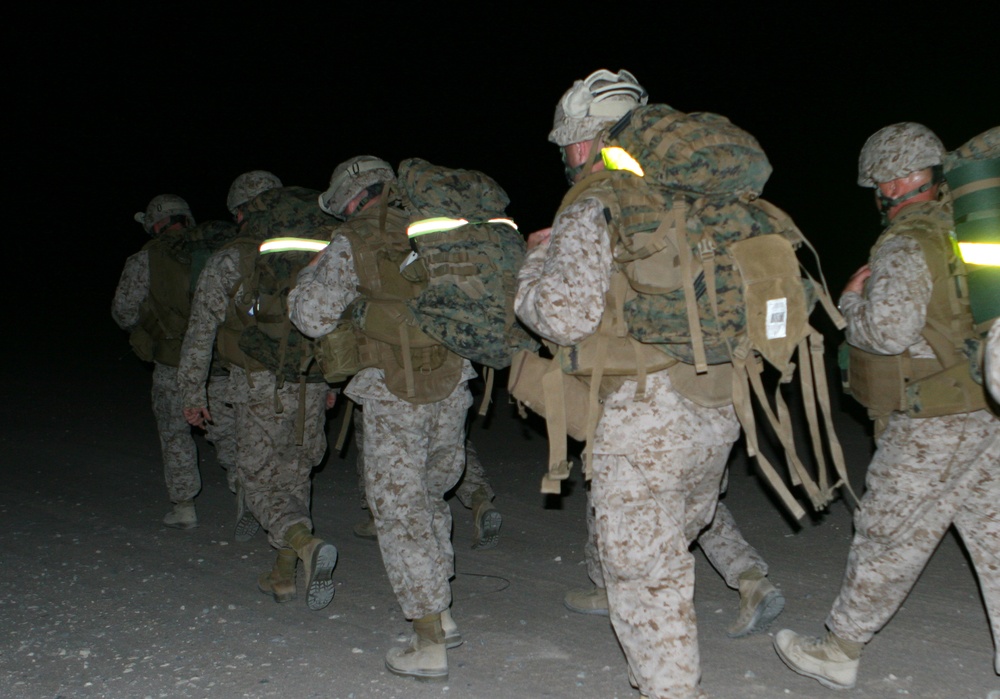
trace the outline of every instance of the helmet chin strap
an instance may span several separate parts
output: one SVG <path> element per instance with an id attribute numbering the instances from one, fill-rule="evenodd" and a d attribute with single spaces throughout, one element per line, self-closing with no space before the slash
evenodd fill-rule
<path id="1" fill-rule="evenodd" d="M 940 165 L 932 167 L 932 175 L 930 179 L 919 187 L 905 193 L 899 197 L 893 198 L 885 194 L 880 188 L 876 188 L 876 194 L 880 207 L 881 221 L 883 226 L 888 225 L 889 221 L 889 212 L 892 208 L 900 205 L 913 198 L 929 190 L 940 183 L 943 178 L 943 170 Z"/>
<path id="2" fill-rule="evenodd" d="M 590 142 L 590 150 L 586 161 L 575 167 L 570 166 L 567 161 L 567 146 L 560 149 L 565 172 L 568 183 L 571 187 L 575 185 L 581 172 L 589 172 L 596 162 L 600 154 L 600 150 L 599 145 L 602 138 L 603 132 L 593 138 Z"/>

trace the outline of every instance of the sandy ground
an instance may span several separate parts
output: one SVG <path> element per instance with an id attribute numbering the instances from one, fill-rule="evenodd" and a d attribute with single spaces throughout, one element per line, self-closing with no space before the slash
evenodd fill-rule
<path id="1" fill-rule="evenodd" d="M 607 618 L 572 614 L 560 603 L 566 589 L 588 584 L 583 559 L 585 496 L 577 473 L 558 500 L 538 494 L 547 444 L 537 428 L 520 420 L 502 393 L 491 419 L 474 423 L 472 436 L 496 489 L 504 523 L 498 549 L 471 551 L 471 514 L 452 499 L 457 558 L 453 612 L 467 642 L 449 653 L 450 679 L 431 685 L 393 676 L 383 668 L 383 654 L 410 633 L 384 574 L 376 544 L 352 536 L 351 526 L 361 518 L 354 476 L 354 450 L 329 455 L 314 477 L 314 516 L 317 532 L 340 548 L 336 595 L 329 608 L 312 613 L 302 600 L 280 606 L 256 590 L 255 579 L 273 560 L 263 534 L 242 545 L 232 540 L 235 505 L 209 445 L 200 440 L 204 486 L 197 503 L 202 526 L 186 533 L 161 526 L 168 508 L 149 400 L 149 370 L 128 353 L 124 335 L 103 319 L 67 354 L 37 350 L 45 368 L 42 377 L 19 370 L 24 362 L 3 361 L 0 441 L 0 696 L 7 698 L 104 697 L 328 698 L 333 699 L 463 697 L 633 698 L 625 662 Z M 736 641 L 724 634 L 736 612 L 737 598 L 697 551 L 697 598 L 704 690 L 715 699 L 862 697 L 984 699 L 1000 686 L 992 665 L 992 643 L 973 571 L 957 538 L 948 535 L 904 606 L 864 653 L 857 689 L 836 693 L 787 670 L 772 650 L 772 633 L 783 627 L 818 633 L 839 585 L 851 535 L 850 509 L 843 500 L 797 527 L 779 511 L 737 446 L 734 452 L 727 503 L 749 539 L 771 564 L 771 577 L 787 597 L 787 607 L 769 633 Z M 840 434 L 858 487 L 871 449 L 867 424 L 852 410 L 839 413 Z M 341 421 L 337 411 L 327 431 L 334 437 Z"/>

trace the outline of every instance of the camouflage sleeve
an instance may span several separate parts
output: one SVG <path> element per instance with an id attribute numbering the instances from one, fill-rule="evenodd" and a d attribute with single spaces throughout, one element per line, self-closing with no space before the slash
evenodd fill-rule
<path id="1" fill-rule="evenodd" d="M 519 273 L 515 305 L 516 314 L 523 323 L 543 337 L 560 345 L 573 345 L 595 332 L 603 313 L 606 293 L 609 287 L 613 264 L 610 245 L 610 236 L 601 203 L 595 199 L 584 199 L 573 204 L 558 215 L 553 225 L 549 242 L 538 246 L 529 253 Z"/>
<path id="2" fill-rule="evenodd" d="M 359 280 L 356 273 L 350 243 L 343 235 L 334 236 L 329 246 L 317 257 L 316 261 L 300 271 L 295 285 L 288 297 L 289 316 L 297 328 L 308 337 L 320 337 L 332 331 L 349 303 L 359 296 L 358 290 Z"/>
<path id="3" fill-rule="evenodd" d="M 229 292 L 239 279 L 239 251 L 234 249 L 224 249 L 209 258 L 198 280 L 192 303 L 188 327 L 183 340 L 178 375 L 178 381 L 185 409 L 207 407 L 206 383 L 209 373 L 217 330 L 224 321 L 229 303 Z"/>
<path id="4" fill-rule="evenodd" d="M 932 292 L 932 278 L 919 244 L 912 238 L 900 234 L 883 244 L 870 262 L 871 275 L 867 281 L 862 295 L 850 292 L 843 294 L 840 300 L 840 307 L 847 321 L 846 338 L 851 345 L 876 354 L 888 355 L 901 353 L 922 340 L 921 332 L 925 324 L 927 308 Z"/>
<path id="5" fill-rule="evenodd" d="M 118 284 L 112 303 L 111 314 L 116 323 L 124 330 L 130 330 L 138 324 L 140 317 L 140 308 L 148 294 L 150 281 L 149 258 L 147 251 L 140 251 L 127 259 Z"/>
<path id="6" fill-rule="evenodd" d="M 996 321 L 992 327 L 988 336 L 985 361 L 986 361 L 985 375 L 988 387 L 995 400 L 1000 401 L 1000 321 Z"/>

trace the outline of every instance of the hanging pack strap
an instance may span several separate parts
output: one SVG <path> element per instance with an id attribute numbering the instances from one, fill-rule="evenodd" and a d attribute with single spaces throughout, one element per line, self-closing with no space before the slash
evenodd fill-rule
<path id="1" fill-rule="evenodd" d="M 675 217 L 675 225 L 680 243 L 678 247 L 679 259 L 690 337 L 696 373 L 706 373 L 708 369 L 703 334 L 701 329 L 697 301 L 697 296 L 694 285 L 694 268 L 692 251 L 686 241 L 686 222 L 687 204 L 683 195 L 678 194 L 674 198 L 673 210 Z"/>
<path id="2" fill-rule="evenodd" d="M 549 447 L 549 461 L 548 470 L 542 481 L 541 492 L 548 494 L 561 494 L 561 481 L 568 478 L 571 466 L 567 456 L 567 444 L 566 440 L 567 428 L 565 397 L 563 383 L 564 374 L 558 362 L 552 362 L 550 370 L 543 375 L 542 381 Z"/>
<path id="3" fill-rule="evenodd" d="M 335 446 L 335 451 L 339 453 L 343 450 L 349 432 L 355 406 L 354 401 L 348 398 L 344 416 Z"/>
<path id="4" fill-rule="evenodd" d="M 495 377 L 495 370 L 491 367 L 485 367 L 485 382 L 484 395 L 480 407 L 478 411 L 478 415 L 485 416 L 492 401 L 492 396 Z"/>
<path id="5" fill-rule="evenodd" d="M 844 486 L 856 506 L 861 502 L 852 488 L 848 476 L 843 451 L 834 427 L 825 363 L 824 336 L 810 327 L 810 333 L 808 337 L 809 352 L 800 352 L 800 356 L 811 356 L 812 376 L 816 397 L 822 413 L 830 457 L 839 480 L 833 487 Z M 808 377 L 803 368 L 802 377 L 803 387 L 808 381 Z M 826 476 L 824 472 L 822 487 L 826 488 Z M 822 454 L 821 450 L 817 449 L 816 453 Z"/>
<path id="6" fill-rule="evenodd" d="M 400 343 L 405 379 L 405 386 L 407 397 L 411 398 L 415 397 L 416 393 L 412 357 L 410 345 L 409 335 L 404 325 L 400 324 L 398 328 L 399 332 Z"/>
<path id="7" fill-rule="evenodd" d="M 733 354 L 733 379 L 732 390 L 734 407 L 745 434 L 748 455 L 756 458 L 758 465 L 774 491 L 781 501 L 796 520 L 801 520 L 805 515 L 805 511 L 793 496 L 770 462 L 760 451 L 757 435 L 757 430 L 748 389 L 748 361 L 756 363 L 756 358 L 745 349 L 738 348 Z"/>

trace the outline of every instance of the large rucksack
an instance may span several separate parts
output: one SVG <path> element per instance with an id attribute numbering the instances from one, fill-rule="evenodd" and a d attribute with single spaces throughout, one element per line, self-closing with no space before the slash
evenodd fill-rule
<path id="1" fill-rule="evenodd" d="M 509 197 L 493 179 L 478 171 L 441 167 L 418 158 L 409 158 L 398 167 L 399 188 L 404 207 L 410 215 L 409 241 L 418 262 L 426 270 L 427 286 L 407 303 L 422 330 L 460 356 L 493 369 L 503 369 L 509 366 L 513 355 L 523 349 L 537 350 L 538 345 L 521 326 L 514 313 L 513 302 L 517 284 L 517 275 L 526 251 L 524 239 L 506 213 Z"/>
<path id="2" fill-rule="evenodd" d="M 250 372 L 265 370 L 275 373 L 278 388 L 286 381 L 314 382 L 324 380 L 314 360 L 313 342 L 293 327 L 288 314 L 287 297 L 296 280 L 298 273 L 330 240 L 334 222 L 317 207 L 318 191 L 299 187 L 283 187 L 269 190 L 247 204 L 247 218 L 241 230 L 241 236 L 229 244 L 239 251 L 240 278 L 230 291 L 230 305 L 225 322 L 219 333 L 218 350 L 223 359 Z"/>
<path id="3" fill-rule="evenodd" d="M 190 313 L 190 305 L 198 277 L 209 255 L 234 238 L 237 229 L 234 224 L 222 221 L 207 221 L 192 227 L 158 236 L 147 243 L 144 249 L 149 257 L 150 281 L 149 292 L 141 307 L 139 323 L 130 336 L 130 343 L 138 356 L 142 359 L 176 367 L 179 363 L 181 345 Z"/>
<path id="4" fill-rule="evenodd" d="M 668 369 L 676 389 L 702 406 L 733 404 L 745 431 L 748 447 L 786 507 L 798 519 L 805 514 L 773 466 L 760 451 L 752 395 L 785 449 L 792 485 L 802 485 L 816 510 L 827 506 L 839 485 L 848 485 L 841 449 L 834 433 L 824 366 L 822 335 L 809 326 L 808 315 L 817 299 L 840 328 L 844 323 L 826 292 L 825 283 L 813 280 L 799 263 L 795 251 L 808 242 L 785 212 L 758 198 L 772 169 L 756 139 L 721 116 L 708 113 L 685 114 L 660 103 L 636 109 L 603 135 L 605 170 L 590 175 L 568 192 L 564 207 L 583 195 L 601 200 L 610 226 L 616 270 L 599 331 L 579 346 L 555 351 L 561 371 L 589 382 L 588 442 L 592 439 L 601 395 L 620 385 L 622 377 L 636 378 L 641 396 L 647 372 Z M 781 384 L 790 382 L 798 368 L 816 465 L 814 477 L 797 454 L 790 415 L 778 386 L 768 391 L 764 385 L 764 360 L 776 370 Z M 556 448 L 544 488 L 553 489 L 569 474 L 563 452 Z M 827 451 L 841 480 L 831 485 L 827 479 Z M 550 390 L 544 405 L 558 404 L 560 391 Z M 555 406 L 564 421 L 568 405 Z"/>

